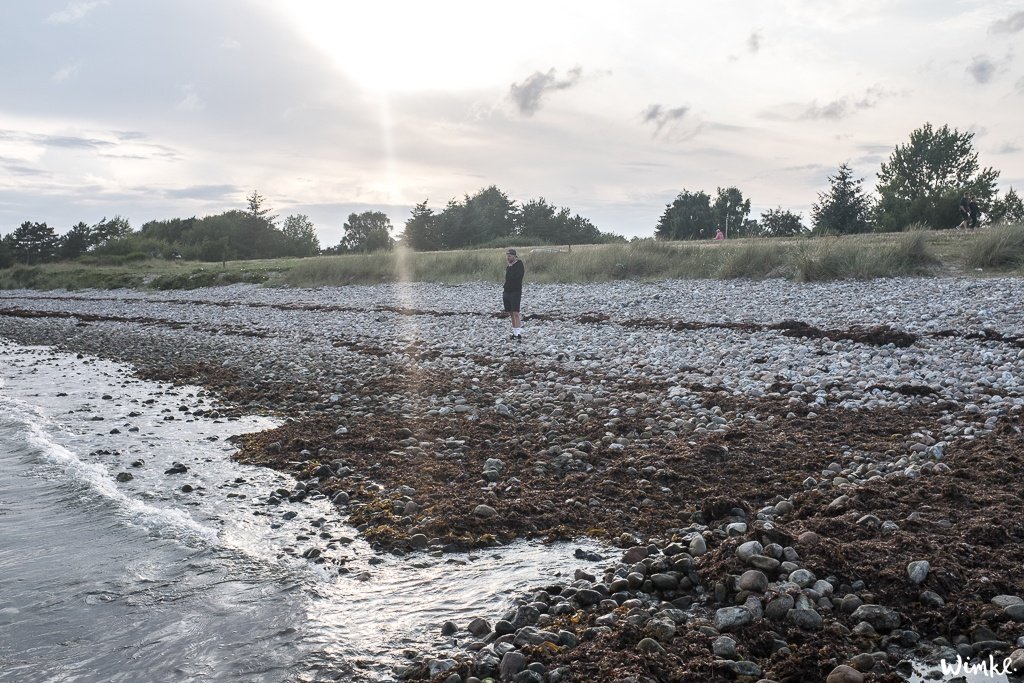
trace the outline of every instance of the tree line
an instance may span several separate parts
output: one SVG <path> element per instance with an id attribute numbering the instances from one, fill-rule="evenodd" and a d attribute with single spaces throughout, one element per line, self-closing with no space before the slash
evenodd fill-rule
<path id="1" fill-rule="evenodd" d="M 536 244 L 575 244 L 625 241 L 623 237 L 598 230 L 588 219 L 538 198 L 520 204 L 493 185 L 458 200 L 452 198 L 440 212 L 429 207 L 426 199 L 415 206 L 397 237 L 388 215 L 377 210 L 350 214 L 343 226 L 344 235 L 338 244 L 322 249 L 313 224 L 305 214 L 290 215 L 281 222 L 256 190 L 246 198 L 247 208 L 200 218 L 149 221 L 136 232 L 121 215 L 90 225 L 80 221 L 61 236 L 45 223 L 27 221 L 0 240 L 0 268 L 21 262 L 28 265 L 93 255 L 107 259 L 180 258 L 205 262 L 391 250 L 399 242 L 415 250 L 449 250 L 473 247 Z M 959 197 L 965 193 L 974 197 L 989 222 L 1024 223 L 1024 203 L 1012 187 L 1002 198 L 995 189 L 999 171 L 980 167 L 972 133 L 926 124 L 911 133 L 909 142 L 897 146 L 880 170 L 874 196 L 870 195 L 845 161 L 829 179 L 829 190 L 820 193 L 810 212 L 810 226 L 805 226 L 802 216 L 780 207 L 763 212 L 757 220 L 750 219 L 751 201 L 736 187 L 717 188 L 714 197 L 703 191 L 683 190 L 667 205 L 654 230 L 655 238 L 672 240 L 710 239 L 718 229 L 728 237 L 780 237 L 804 234 L 849 234 L 873 231 L 898 231 L 914 224 L 943 230 L 959 224 Z"/>
<path id="2" fill-rule="evenodd" d="M 901 231 L 914 224 L 933 229 L 950 229 L 962 221 L 959 206 L 961 195 L 969 195 L 983 208 L 988 223 L 1024 223 L 1024 203 L 1012 187 L 1002 198 L 998 196 L 995 184 L 1000 172 L 990 167 L 981 168 L 973 144 L 973 133 L 961 132 L 946 125 L 936 128 L 927 124 L 912 132 L 908 143 L 897 146 L 887 162 L 881 165 L 874 197 L 868 195 L 863 186 L 863 179 L 856 179 L 848 163 L 842 163 L 835 174 L 828 177 L 830 188 L 819 195 L 811 210 L 810 226 L 805 226 L 801 215 L 780 208 L 763 212 L 759 220 L 749 220 L 750 204 L 736 187 L 718 188 L 714 198 L 702 191 L 683 191 L 666 207 L 655 229 L 655 237 L 671 240 L 711 238 L 716 230 L 724 230 L 726 236 L 744 237 L 749 236 L 773 237 L 803 234 L 846 234 Z"/>

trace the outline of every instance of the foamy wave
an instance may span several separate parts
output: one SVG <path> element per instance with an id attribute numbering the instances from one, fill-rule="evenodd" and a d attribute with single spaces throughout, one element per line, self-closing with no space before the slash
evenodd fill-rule
<path id="1" fill-rule="evenodd" d="M 124 513 L 125 521 L 162 536 L 176 539 L 191 545 L 217 545 L 218 534 L 215 529 L 200 524 L 184 511 L 153 506 L 126 495 L 115 484 L 111 472 L 101 465 L 82 461 L 75 453 L 50 439 L 40 424 L 30 418 L 25 422 L 27 442 L 40 450 L 46 461 L 59 467 L 73 480 L 81 484 L 91 493 L 102 497 L 114 503 Z"/>

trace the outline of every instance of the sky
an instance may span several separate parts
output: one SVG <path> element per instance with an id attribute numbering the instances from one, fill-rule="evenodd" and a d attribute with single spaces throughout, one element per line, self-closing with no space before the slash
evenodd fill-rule
<path id="1" fill-rule="evenodd" d="M 0 233 L 8 234 L 25 220 L 45 222 L 62 234 L 80 220 L 90 225 L 119 214 L 138 230 L 146 221 L 206 216 L 246 207 L 246 197 L 256 190 L 280 218 L 303 213 L 315 224 L 323 247 L 338 243 L 349 213 L 384 210 L 399 233 L 416 202 L 437 210 L 493 184 L 519 203 L 542 197 L 590 220 L 598 229 L 628 237 L 652 235 L 664 208 L 679 194 L 735 186 L 752 202 L 751 218 L 775 207 L 808 216 L 842 162 L 873 191 L 881 164 L 925 122 L 972 133 L 981 166 L 1000 170 L 999 189 L 1024 191 L 1024 6 L 1022 0 L 766 0 L 702 1 L 521 0 L 515 3 L 470 1 L 192 0 L 2 0 L 0 9 Z"/>

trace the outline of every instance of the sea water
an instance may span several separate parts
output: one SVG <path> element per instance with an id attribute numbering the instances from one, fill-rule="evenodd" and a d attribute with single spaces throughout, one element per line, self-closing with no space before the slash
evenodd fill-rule
<path id="1" fill-rule="evenodd" d="M 251 681 L 390 680 L 411 653 L 449 647 L 452 639 L 440 636 L 441 623 L 450 619 L 463 626 L 475 615 L 495 620 L 515 596 L 580 568 L 596 570 L 572 556 L 577 545 L 546 546 L 529 542 L 467 555 L 397 557 L 376 555 L 327 500 L 265 506 L 269 492 L 295 483 L 278 472 L 233 463 L 228 436 L 271 428 L 275 421 L 259 415 L 230 420 L 218 417 L 216 399 L 197 387 L 179 387 L 134 379 L 130 367 L 41 347 L 23 347 L 0 340 L 0 682 L 181 681 Z M 331 562 L 320 565 L 301 556 L 305 549 L 327 545 Z M 166 473 L 178 462 L 188 469 L 179 475 Z"/>

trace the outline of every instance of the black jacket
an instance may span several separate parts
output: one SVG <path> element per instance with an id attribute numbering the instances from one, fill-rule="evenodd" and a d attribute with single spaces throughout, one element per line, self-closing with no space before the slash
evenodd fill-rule
<path id="1" fill-rule="evenodd" d="M 523 280 L 525 271 L 525 267 L 522 261 L 517 259 L 515 262 L 506 266 L 506 270 L 503 291 L 509 293 L 521 293 Z"/>

